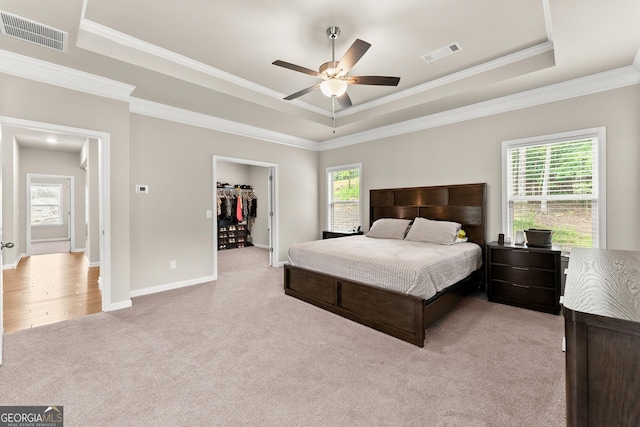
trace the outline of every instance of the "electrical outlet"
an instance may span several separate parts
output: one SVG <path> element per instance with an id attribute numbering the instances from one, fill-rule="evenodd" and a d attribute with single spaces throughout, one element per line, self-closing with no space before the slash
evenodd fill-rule
<path id="1" fill-rule="evenodd" d="M 177 268 L 177 261 L 175 260 L 171 260 L 170 263 L 169 268 L 173 270 Z"/>

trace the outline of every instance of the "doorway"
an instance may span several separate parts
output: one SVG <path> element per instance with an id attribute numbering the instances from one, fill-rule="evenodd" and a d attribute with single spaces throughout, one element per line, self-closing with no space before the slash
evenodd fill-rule
<path id="1" fill-rule="evenodd" d="M 74 252 L 77 246 L 75 239 L 76 224 L 75 199 L 75 176 L 50 175 L 27 173 L 26 194 L 28 207 L 25 211 L 26 217 L 26 256 L 33 256 L 58 253 Z"/>
<path id="2" fill-rule="evenodd" d="M 250 245 L 265 249 L 269 267 L 277 265 L 277 220 L 278 216 L 277 205 L 277 164 L 246 159 L 218 156 L 213 156 L 213 180 L 215 189 L 218 182 L 232 186 L 239 184 L 252 184 L 252 189 L 258 196 L 258 206 L 259 216 L 248 235 Z M 215 214 L 213 240 L 214 245 L 213 276 L 217 280 L 219 268 L 219 252 L 223 260 L 229 258 L 230 252 L 223 251 L 236 251 L 244 249 L 219 249 L 220 243 L 218 239 L 218 216 Z M 213 207 L 217 207 L 217 201 L 214 193 Z M 253 182 L 233 182 L 243 180 Z M 247 172 L 242 172 L 245 167 Z"/>
<path id="3" fill-rule="evenodd" d="M 108 190 L 110 178 L 110 166 L 109 157 L 110 137 L 108 133 L 7 117 L 0 117 L 2 136 L 0 140 L 0 153 L 15 153 L 19 146 L 16 134 L 29 135 L 35 139 L 28 140 L 27 145 L 36 143 L 36 135 L 45 135 L 62 139 L 66 136 L 84 140 L 93 153 L 93 163 L 88 165 L 95 173 L 91 183 L 92 187 L 91 202 L 82 207 L 87 214 L 75 215 L 77 220 L 80 216 L 86 220 L 90 217 L 93 233 L 86 244 L 80 243 L 72 237 L 79 234 L 74 230 L 70 230 L 70 251 L 66 255 L 70 257 L 64 262 L 76 269 L 84 263 L 83 278 L 92 282 L 92 276 L 99 270 L 100 300 L 92 302 L 97 311 L 111 311 L 110 252 L 110 195 Z M 30 244 L 31 239 L 25 225 L 26 219 L 18 218 L 16 212 L 21 211 L 26 218 L 25 209 L 18 209 L 19 206 L 26 206 L 26 194 L 23 202 L 19 202 L 19 182 L 26 183 L 25 178 L 20 179 L 19 163 L 15 159 L 6 162 L 16 168 L 6 174 L 12 177 L 12 182 L 4 188 L 9 188 L 10 195 L 5 191 L 0 194 L 3 204 L 10 205 L 13 209 L 5 209 L 5 213 L 13 210 L 14 215 L 7 214 L 8 218 L 4 216 L 0 232 L 4 234 L 4 241 L 15 241 L 14 253 L 4 251 L 3 278 L 5 272 L 16 270 L 22 258 L 26 258 L 31 252 Z M 4 316 L 9 307 L 5 304 L 0 315 L 0 331 Z M 93 252 L 93 260 L 85 259 L 86 251 Z M 89 226 L 79 219 L 76 223 L 80 228 Z M 89 194 L 88 186 L 78 189 Z M 3 281 L 0 277 L 0 291 L 3 286 Z M 65 279 L 68 281 L 77 279 Z"/>

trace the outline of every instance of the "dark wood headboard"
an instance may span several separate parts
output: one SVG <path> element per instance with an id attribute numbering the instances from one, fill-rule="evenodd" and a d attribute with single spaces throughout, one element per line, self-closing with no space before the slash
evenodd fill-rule
<path id="1" fill-rule="evenodd" d="M 446 220 L 460 223 L 467 234 L 469 240 L 478 244 L 484 249 L 486 234 L 486 221 L 485 217 L 486 205 L 486 183 L 469 184 L 385 189 L 370 189 L 370 226 L 378 218 L 392 218 L 413 219 L 417 216 L 435 220 Z"/>

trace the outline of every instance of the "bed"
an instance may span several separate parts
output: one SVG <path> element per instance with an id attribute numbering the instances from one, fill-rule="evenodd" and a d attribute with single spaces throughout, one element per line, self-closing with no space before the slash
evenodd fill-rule
<path id="1" fill-rule="evenodd" d="M 423 348 L 426 328 L 452 310 L 465 295 L 484 285 L 484 270 L 482 263 L 485 247 L 485 227 L 486 183 L 442 186 L 419 187 L 370 190 L 369 225 L 382 218 L 393 218 L 409 220 L 419 217 L 434 220 L 458 222 L 467 234 L 469 243 L 455 244 L 454 252 L 473 247 L 480 252 L 478 263 L 452 284 L 444 282 L 443 274 L 435 274 L 432 285 L 421 286 L 412 283 L 415 271 L 403 276 L 402 269 L 395 271 L 383 266 L 376 272 L 370 261 L 356 254 L 355 258 L 329 268 L 313 265 L 303 267 L 289 263 L 284 266 L 284 293 L 306 302 Z M 357 252 L 358 240 L 373 242 L 384 249 L 389 242 L 364 236 L 354 236 L 308 243 L 310 245 L 321 245 L 335 247 L 349 253 Z M 416 258 L 410 262 L 417 263 L 421 256 L 416 256 L 420 246 L 409 242 L 403 250 L 409 251 L 397 259 Z M 460 269 L 449 266 L 451 273 L 460 274 Z M 388 247 L 390 253 L 396 249 Z"/>

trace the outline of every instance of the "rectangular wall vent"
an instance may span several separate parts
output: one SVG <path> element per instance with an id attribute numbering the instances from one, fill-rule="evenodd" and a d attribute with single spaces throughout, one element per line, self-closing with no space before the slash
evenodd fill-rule
<path id="1" fill-rule="evenodd" d="M 25 18 L 2 11 L 0 11 L 0 31 L 2 34 L 62 52 L 66 52 L 67 46 L 67 33 L 63 31 L 47 26 Z"/>
<path id="2" fill-rule="evenodd" d="M 435 50 L 429 53 L 422 56 L 422 58 L 425 62 L 430 63 L 443 58 L 452 54 L 458 52 L 462 49 L 459 43 L 456 42 L 449 45 Z"/>

